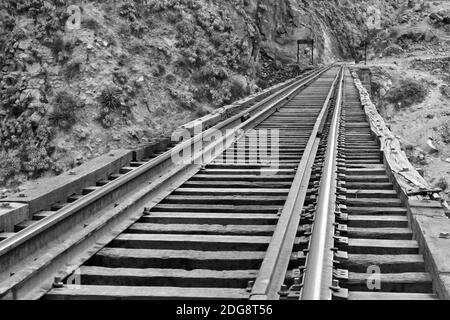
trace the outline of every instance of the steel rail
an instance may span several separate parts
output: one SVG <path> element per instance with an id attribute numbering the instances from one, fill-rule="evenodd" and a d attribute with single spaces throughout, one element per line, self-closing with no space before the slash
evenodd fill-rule
<path id="1" fill-rule="evenodd" d="M 333 236 L 332 232 L 334 220 L 336 181 L 336 172 L 337 166 L 336 162 L 338 150 L 338 138 L 340 119 L 342 104 L 342 96 L 344 73 L 344 68 L 341 72 L 337 94 L 336 105 L 331 124 L 324 164 L 324 168 L 319 188 L 318 203 L 316 210 L 309 247 L 309 252 L 306 259 L 306 268 L 301 296 L 301 300 L 330 300 L 332 297 L 332 284 L 333 254 L 332 250 Z"/>
<path id="2" fill-rule="evenodd" d="M 326 121 L 331 99 L 333 95 L 341 73 L 341 70 L 336 76 L 329 90 L 321 111 L 318 116 L 298 167 L 295 175 L 294 180 L 281 214 L 267 252 L 252 290 L 251 295 L 251 300 L 273 300 L 279 298 L 279 291 L 285 279 L 285 274 L 289 263 L 297 232 L 301 214 L 306 196 L 314 162 L 318 149 L 324 125 Z"/>
<path id="3" fill-rule="evenodd" d="M 241 135 L 243 131 L 249 129 L 269 116 L 283 104 L 289 101 L 300 90 L 309 84 L 331 67 L 327 67 L 304 79 L 298 81 L 284 90 L 275 97 L 271 96 L 252 107 L 253 115 L 243 123 L 240 114 L 182 143 L 171 150 L 142 166 L 71 204 L 20 233 L 0 243 L 0 266 L 14 266 L 36 251 L 32 252 L 33 246 L 41 245 L 41 249 L 46 249 L 51 241 L 66 236 L 71 236 L 69 240 L 54 250 L 67 257 L 71 247 L 68 243 L 84 249 L 95 246 L 96 242 L 101 236 L 94 234 L 102 229 L 103 234 L 102 243 L 108 242 L 104 239 L 114 238 L 114 234 L 110 235 L 112 229 L 116 233 L 124 230 L 143 213 L 128 213 L 132 207 L 136 210 L 137 205 L 133 205 L 129 199 L 131 193 L 134 199 L 148 198 L 148 194 L 157 190 L 170 188 L 169 181 L 174 180 L 176 175 L 181 182 L 184 174 L 189 176 L 201 169 L 201 165 L 196 165 L 196 161 L 211 161 L 215 153 L 225 149 Z M 52 258 L 43 256 L 40 260 L 40 267 L 22 269 L 20 275 L 9 277 L 0 284 L 0 297 L 8 297 L 21 298 L 25 291 L 25 283 L 34 282 L 33 275 L 42 269 L 45 274 L 42 281 L 48 286 L 48 275 L 54 273 L 58 270 L 58 266 L 52 266 Z M 172 170 L 163 175 L 152 172 L 156 179 L 148 186 L 149 171 L 161 170 L 161 166 L 171 164 L 172 154 L 190 148 L 201 142 L 203 147 L 191 156 L 192 163 L 180 165 L 172 165 Z M 126 199 L 126 205 L 116 207 L 109 209 L 104 206 L 99 208 L 97 203 L 105 198 L 110 202 L 114 203 L 118 199 L 110 199 L 115 192 L 123 187 L 123 194 L 118 194 Z M 221 139 L 211 141 L 217 130 L 233 128 Z M 74 225 L 69 226 L 69 218 L 77 223 L 76 228 L 85 224 L 85 228 L 75 235 L 70 232 Z M 271 101 L 268 107 L 264 101 Z M 81 218 L 78 218 L 79 212 L 83 212 Z M 91 218 L 94 212 L 96 215 L 95 219 Z M 76 256 L 77 262 L 82 259 Z M 120 210 L 127 211 L 124 215 Z M 36 239 L 29 245 L 29 241 Z M 81 248 L 77 254 L 81 255 Z M 50 228 L 53 234 L 49 234 Z"/>
<path id="4" fill-rule="evenodd" d="M 292 247 L 294 243 L 300 217 L 306 195 L 311 174 L 311 168 L 314 162 L 320 140 L 321 129 L 325 120 L 331 97 L 338 79 L 337 75 L 330 89 L 320 114 L 317 119 L 310 138 L 305 149 L 304 154 L 298 168 L 293 184 L 282 212 L 266 256 L 264 260 L 259 274 L 252 291 L 252 299 L 274 299 L 278 297 L 278 291 L 284 281 L 284 274 L 288 264 Z"/>

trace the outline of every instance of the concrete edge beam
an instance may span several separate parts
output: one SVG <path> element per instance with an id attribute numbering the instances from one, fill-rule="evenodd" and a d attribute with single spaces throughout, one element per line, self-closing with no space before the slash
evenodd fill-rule
<path id="1" fill-rule="evenodd" d="M 12 202 L 4 202 L 0 204 L 0 233 L 7 233 L 14 232 L 14 226 L 30 218 L 29 208 L 28 204 Z"/>
<path id="2" fill-rule="evenodd" d="M 158 152 L 165 151 L 165 150 L 172 142 L 172 141 L 171 137 L 162 138 L 159 142 L 150 144 L 144 145 L 132 151 L 133 153 L 132 160 L 135 161 L 142 161 L 149 158 L 154 154 Z"/>
<path id="3" fill-rule="evenodd" d="M 438 279 L 440 288 L 449 288 L 450 286 L 450 274 L 440 274 Z M 450 294 L 448 289 L 441 292 L 438 292 L 439 296 L 443 299 L 446 300 L 450 300 Z"/>
<path id="4" fill-rule="evenodd" d="M 73 194 L 79 194 L 84 188 L 95 185 L 97 181 L 105 179 L 110 175 L 116 172 L 121 168 L 129 165 L 133 158 L 133 152 L 130 150 L 118 149 L 84 163 L 80 166 L 58 176 L 48 178 L 31 183 L 26 189 L 1 200 L 0 202 L 10 202 L 28 204 L 30 215 L 43 210 L 47 210 L 55 203 L 63 201 Z"/>
<path id="5" fill-rule="evenodd" d="M 447 218 L 442 208 L 430 208 L 416 207 L 412 206 L 408 202 L 408 210 L 412 217 L 411 226 L 421 249 L 422 253 L 425 257 L 427 268 L 432 274 L 434 288 L 441 299 L 450 299 L 450 237 L 445 236 L 450 233 L 450 219 Z M 419 214 L 417 214 L 417 209 L 420 209 Z"/>

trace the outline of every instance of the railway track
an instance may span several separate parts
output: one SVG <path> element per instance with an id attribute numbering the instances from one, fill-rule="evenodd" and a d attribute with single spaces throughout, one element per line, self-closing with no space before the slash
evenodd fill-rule
<path id="1" fill-rule="evenodd" d="M 419 244 L 413 237 L 413 233 L 409 225 L 406 206 L 401 200 L 389 178 L 380 156 L 379 144 L 371 133 L 364 112 L 360 106 L 359 95 L 353 83 L 351 75 L 346 73 L 345 106 L 342 113 L 341 132 L 339 139 L 339 158 L 338 173 L 339 194 L 338 205 L 343 207 L 336 221 L 339 223 L 337 235 L 343 237 L 335 239 L 335 247 L 347 253 L 347 258 L 340 261 L 339 268 L 346 271 L 340 281 L 341 285 L 348 290 L 348 299 L 405 300 L 428 299 L 438 299 L 433 290 L 431 275 L 426 271 L 424 257 L 419 252 Z M 368 282 L 367 273 L 380 273 Z"/>
<path id="2" fill-rule="evenodd" d="M 388 176 L 376 137 L 372 135 L 356 88 L 347 67 L 333 65 L 296 82 L 241 114 L 234 115 L 228 120 L 182 143 L 146 162 L 135 163 L 128 169 L 57 211 L 42 217 L 35 223 L 0 243 L 0 266 L 7 272 L 0 273 L 0 297 L 8 299 L 39 298 L 52 299 L 305 299 L 437 299 L 432 279 L 409 224 L 406 208 Z M 174 155 L 187 161 L 173 163 Z"/>
<path id="3" fill-rule="evenodd" d="M 344 81 L 344 102 L 341 115 L 340 128 L 337 139 L 336 172 L 332 172 L 336 187 L 332 191 L 336 195 L 325 213 L 329 215 L 328 230 L 332 230 L 333 239 L 326 239 L 328 252 L 334 248 L 334 253 L 320 261 L 312 261 L 306 264 L 304 299 L 395 300 L 419 300 L 438 299 L 433 291 L 432 278 L 426 270 L 424 258 L 419 252 L 419 243 L 414 239 L 407 215 L 407 210 L 389 178 L 382 160 L 379 144 L 376 137 L 372 134 L 351 75 L 347 69 Z M 325 277 L 322 273 L 312 283 L 308 283 L 307 277 L 311 276 L 308 271 L 318 269 L 317 264 L 328 265 L 328 270 L 323 270 Z M 318 202 L 322 200 L 319 195 Z"/>
<path id="4" fill-rule="evenodd" d="M 210 299 L 248 299 L 276 228 L 280 213 L 285 203 L 299 163 L 313 129 L 315 120 L 329 103 L 328 95 L 332 90 L 340 68 L 334 67 L 255 127 L 255 131 L 279 129 L 279 137 L 267 132 L 269 150 L 260 150 L 259 136 L 250 133 L 232 145 L 221 158 L 213 161 L 145 214 L 132 226 L 89 260 L 80 270 L 82 287 L 75 290 L 64 288 L 51 291 L 46 297 L 50 299 L 69 298 L 108 298 L 127 297 L 160 299 L 181 298 Z M 266 165 L 262 162 L 272 159 L 277 162 Z M 268 152 L 267 159 L 260 158 Z"/>

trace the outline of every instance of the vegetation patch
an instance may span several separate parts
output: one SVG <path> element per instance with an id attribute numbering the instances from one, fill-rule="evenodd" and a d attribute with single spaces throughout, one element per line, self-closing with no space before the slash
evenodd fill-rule
<path id="1" fill-rule="evenodd" d="M 62 71 L 64 75 L 67 80 L 71 80 L 81 73 L 82 64 L 81 60 L 77 59 L 67 62 Z"/>
<path id="2" fill-rule="evenodd" d="M 100 98 L 100 102 L 101 106 L 99 115 L 98 119 L 102 125 L 102 126 L 106 128 L 110 128 L 114 123 L 114 115 L 118 113 L 123 107 L 121 99 L 121 92 L 119 88 L 111 86 L 108 86 L 101 91 Z"/>
<path id="3" fill-rule="evenodd" d="M 88 17 L 82 21 L 82 26 L 85 28 L 95 31 L 97 31 L 100 27 L 99 23 L 94 18 Z"/>
<path id="4" fill-rule="evenodd" d="M 428 88 L 420 82 L 416 80 L 410 79 L 402 79 L 397 86 L 392 89 L 386 94 L 385 98 L 387 102 L 392 103 L 399 109 L 407 108 L 419 103 L 423 102 L 428 94 Z"/>
<path id="5" fill-rule="evenodd" d="M 448 120 L 446 120 L 443 125 L 442 130 L 442 137 L 444 142 L 448 144 L 450 143 L 450 121 Z"/>
<path id="6" fill-rule="evenodd" d="M 53 102 L 53 111 L 50 117 L 51 120 L 54 125 L 62 129 L 68 129 L 74 124 L 76 119 L 75 115 L 75 111 L 77 107 L 77 103 L 74 97 L 69 93 L 65 91 L 59 91 L 56 95 Z"/>
<path id="7" fill-rule="evenodd" d="M 448 188 L 448 183 L 445 178 L 441 178 L 436 184 L 436 186 L 442 190 L 442 191 L 446 191 Z"/>

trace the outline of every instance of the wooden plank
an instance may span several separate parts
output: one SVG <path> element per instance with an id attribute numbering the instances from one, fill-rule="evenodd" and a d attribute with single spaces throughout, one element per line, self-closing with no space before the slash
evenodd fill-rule
<path id="1" fill-rule="evenodd" d="M 172 299 L 195 299 L 210 300 L 223 299 L 231 300 L 235 299 L 240 300 L 249 298 L 249 293 L 244 289 L 214 288 L 190 288 L 168 287 L 161 287 L 119 286 L 115 287 L 107 286 L 83 286 L 72 288 L 66 287 L 59 289 L 53 289 L 44 298 L 50 300 L 56 299 L 61 300 L 71 299 L 86 300 L 112 299 L 115 300 L 132 300 L 159 299 L 163 300 Z"/>
<path id="2" fill-rule="evenodd" d="M 223 162 L 219 163 L 214 161 L 213 164 L 208 165 L 208 168 L 214 168 L 214 169 L 226 167 L 230 167 L 242 169 L 253 168 L 251 169 L 258 168 L 262 168 L 264 167 L 269 168 L 275 165 L 281 169 L 291 169 L 296 162 L 298 163 L 298 161 L 294 161 L 287 159 L 283 159 L 280 157 L 284 154 L 281 153 L 279 158 L 271 160 L 269 164 L 263 159 L 257 159 L 256 162 L 253 158 L 251 161 L 245 160 L 234 161 L 233 159 L 226 160 L 229 162 Z"/>
<path id="3" fill-rule="evenodd" d="M 280 189 L 289 188 L 292 184 L 289 182 L 280 182 L 272 181 L 274 182 L 266 181 L 268 182 L 261 181 L 263 182 L 255 181 L 251 182 L 247 181 L 241 181 L 228 181 L 225 183 L 214 181 L 189 181 L 184 184 L 183 187 L 188 188 L 204 187 L 205 188 L 221 188 L 225 189 L 232 188 L 266 188 L 264 189 L 272 188 L 276 188 Z"/>
<path id="4" fill-rule="evenodd" d="M 393 190 L 367 190 L 360 188 L 362 189 L 347 189 L 347 190 L 346 194 L 348 198 L 396 198 L 398 197 L 397 193 Z"/>
<path id="5" fill-rule="evenodd" d="M 413 300 L 439 300 L 435 294 L 419 293 L 401 293 L 379 292 L 359 292 L 353 291 L 349 293 L 349 300 L 376 300 L 380 301 L 381 300 L 385 301 L 392 300 L 406 300 L 404 301 Z"/>
<path id="6" fill-rule="evenodd" d="M 351 147 L 353 148 L 344 148 L 343 150 L 347 155 L 358 154 L 371 154 L 376 155 L 380 154 L 380 151 L 378 147 L 376 148 L 366 148 L 361 146 L 357 148 Z M 386 174 L 386 172 L 385 171 L 380 174 Z"/>
<path id="7" fill-rule="evenodd" d="M 340 262 L 340 267 L 347 269 L 352 272 L 356 272 L 367 273 L 369 267 L 378 266 L 381 270 L 381 272 L 389 273 L 400 272 L 424 272 L 425 268 L 423 256 L 418 254 L 412 255 L 388 255 L 386 254 L 382 255 L 360 254 L 349 254 L 348 259 Z"/>
<path id="8" fill-rule="evenodd" d="M 357 239 L 349 239 L 348 252 L 356 254 L 418 254 L 419 247 L 417 241 L 413 240 L 391 240 Z"/>
<path id="9" fill-rule="evenodd" d="M 125 232 L 130 233 L 142 233 L 165 234 L 199 234 L 210 235 L 214 234 L 219 235 L 243 235 L 266 236 L 271 236 L 275 229 L 275 226 L 271 225 L 266 226 L 264 225 L 233 225 L 203 224 L 170 224 L 166 225 L 162 224 L 136 223 Z"/>
<path id="10" fill-rule="evenodd" d="M 248 251 L 259 251 L 266 250 L 269 243 L 272 237 L 252 236 L 229 236 L 207 235 L 172 235 L 122 234 L 112 241 L 111 246 L 115 247 L 130 248 L 155 249 L 167 249 L 190 250 L 207 250 L 216 251 L 225 250 Z"/>
<path id="11" fill-rule="evenodd" d="M 348 227 L 376 228 L 375 227 L 381 228 L 385 227 L 398 228 L 408 228 L 408 218 L 405 216 L 374 216 L 364 215 L 360 216 L 354 215 L 350 215 L 348 218 Z"/>
<path id="12" fill-rule="evenodd" d="M 283 139 L 280 136 L 280 140 L 278 142 L 281 144 L 278 146 L 274 146 L 270 145 L 270 150 L 267 151 L 269 155 L 274 153 L 275 152 L 286 152 L 299 154 L 304 151 L 304 144 L 306 144 L 306 138 L 304 143 L 301 143 L 297 146 L 290 144 L 284 143 Z M 244 149 L 248 152 L 257 153 L 261 152 L 260 151 L 259 147 L 255 147 L 250 145 L 246 145 L 248 146 Z M 234 147 L 231 148 L 227 150 L 242 150 L 242 149 Z M 296 139 L 300 140 L 303 138 L 290 137 L 289 140 L 292 139 Z M 261 143 L 258 141 L 250 141 L 249 144 L 252 143 Z M 268 145 L 271 141 L 267 141 Z M 210 165 L 207 166 L 210 167 Z"/>
<path id="13" fill-rule="evenodd" d="M 296 171 L 292 169 L 271 169 L 263 168 L 261 169 L 253 169 L 243 170 L 235 169 L 237 170 L 223 169 L 225 170 L 217 169 L 205 169 L 201 171 L 201 174 L 206 174 L 206 175 L 210 174 L 217 175 L 257 175 L 257 176 L 265 174 L 280 175 L 292 175 Z"/>
<path id="14" fill-rule="evenodd" d="M 378 239 L 387 239 L 408 240 L 412 240 L 412 230 L 407 228 L 365 228 L 361 228 L 349 227 L 348 229 L 347 236 L 351 238 L 355 238 Z"/>
<path id="15" fill-rule="evenodd" d="M 389 182 L 346 182 L 345 184 L 346 188 L 350 190 L 354 189 L 359 190 L 359 189 L 364 190 L 372 190 L 376 189 L 381 190 L 393 190 L 393 185 Z"/>
<path id="16" fill-rule="evenodd" d="M 268 181 L 287 181 L 291 182 L 294 178 L 294 174 L 289 174 L 281 176 L 277 175 L 255 175 L 241 174 L 235 173 L 237 174 L 223 175 L 216 175 L 218 174 L 212 175 L 203 174 L 199 173 L 189 180 L 192 181 L 197 181 L 201 180 L 214 181 L 245 181 L 257 182 Z"/>
<path id="17" fill-rule="evenodd" d="M 352 198 L 347 198 L 346 202 L 347 206 L 368 207 L 402 207 L 403 205 L 401 200 L 397 198 L 393 199 L 383 198 L 360 198 L 356 199 Z"/>
<path id="18" fill-rule="evenodd" d="M 156 269 L 151 268 L 147 269 L 131 268 L 115 268 L 93 267 L 89 266 L 87 267 L 82 267 L 80 271 L 81 279 L 81 284 L 86 285 L 135 286 L 167 286 L 167 285 L 179 287 L 217 287 L 240 288 L 245 288 L 248 281 L 253 280 L 257 277 L 259 271 L 257 269 L 253 270 L 226 270 L 222 271 L 202 269 L 189 270 L 164 268 L 165 269 Z"/>
<path id="19" fill-rule="evenodd" d="M 151 212 L 207 212 L 234 213 L 254 213 L 258 214 L 267 213 L 277 213 L 282 207 L 282 205 L 269 205 L 265 206 L 255 205 L 218 205 L 211 204 L 207 205 L 195 204 L 159 204 L 153 208 Z"/>
<path id="20" fill-rule="evenodd" d="M 215 195 L 219 196 L 230 195 L 247 195 L 251 196 L 258 195 L 276 195 L 285 196 L 289 193 L 289 189 L 279 189 L 273 188 L 269 189 L 265 188 L 230 188 L 224 189 L 223 187 L 217 188 L 187 188 L 183 187 L 178 189 L 172 194 L 177 195 Z"/>
<path id="21" fill-rule="evenodd" d="M 244 279 L 256 277 L 259 270 L 222 270 L 222 271 L 203 269 L 190 270 L 178 269 L 171 269 L 163 268 L 159 269 L 155 268 L 142 269 L 138 268 L 109 268 L 90 266 L 83 266 L 80 270 L 81 275 L 116 277 L 129 277 L 154 278 L 175 277 L 196 279 L 203 278 L 220 278 L 235 279 L 237 278 Z"/>
<path id="22" fill-rule="evenodd" d="M 403 214 L 406 215 L 407 211 L 405 208 L 401 207 L 358 207 L 354 206 L 352 207 L 348 207 L 347 210 L 349 214 L 366 215 L 399 215 Z"/>
<path id="23" fill-rule="evenodd" d="M 227 164 L 231 164 L 242 165 L 251 161 L 253 163 L 260 167 L 285 169 L 293 169 L 298 165 L 299 159 L 295 158 L 287 158 L 280 154 L 280 156 L 275 159 L 270 159 L 272 160 L 261 158 L 263 159 L 227 159 Z"/>
<path id="24" fill-rule="evenodd" d="M 432 282 L 430 274 L 425 272 L 412 272 L 410 273 L 390 273 L 392 274 L 384 273 L 380 274 L 379 277 L 381 287 L 380 291 L 395 292 L 407 292 L 428 293 L 432 293 Z M 364 291 L 369 290 L 367 284 L 373 274 L 367 273 L 359 273 L 349 272 L 349 280 L 342 280 L 342 285 L 352 291 Z"/>
<path id="25" fill-rule="evenodd" d="M 187 250 L 159 250 L 137 249 L 105 248 L 97 253 L 92 259 L 92 264 L 98 266 L 106 266 L 114 268 L 123 268 L 127 267 L 134 268 L 157 268 L 196 269 L 229 270 L 256 269 L 259 268 L 265 256 L 265 252 L 261 251 L 209 251 Z"/>
<path id="26" fill-rule="evenodd" d="M 237 195 L 227 196 L 223 195 L 217 196 L 210 196 L 190 195 L 186 196 L 182 195 L 170 195 L 164 199 L 163 204 L 205 204 L 203 205 L 212 204 L 219 204 L 248 205 L 252 204 L 257 205 L 284 205 L 287 196 L 254 196 Z"/>
<path id="27" fill-rule="evenodd" d="M 347 182 L 366 182 L 364 183 L 371 182 L 382 182 L 387 183 L 389 182 L 389 178 L 386 176 L 354 176 L 356 175 L 351 176 L 347 175 L 343 180 Z"/>
<path id="28" fill-rule="evenodd" d="M 384 176 L 386 175 L 386 171 L 384 167 L 382 168 L 347 168 L 343 170 L 347 175 L 357 175 L 355 176 L 362 175 Z M 359 149 L 358 152 L 360 152 Z"/>
<path id="29" fill-rule="evenodd" d="M 228 213 L 204 213 L 182 212 L 162 212 L 156 213 L 154 212 L 149 215 L 144 215 L 139 222 L 146 223 L 163 223 L 167 224 L 172 223 L 187 223 L 210 224 L 230 224 L 249 225 L 247 224 L 256 225 L 274 225 L 278 220 L 278 215 L 274 214 L 256 214 L 254 213 L 250 214 Z"/>

